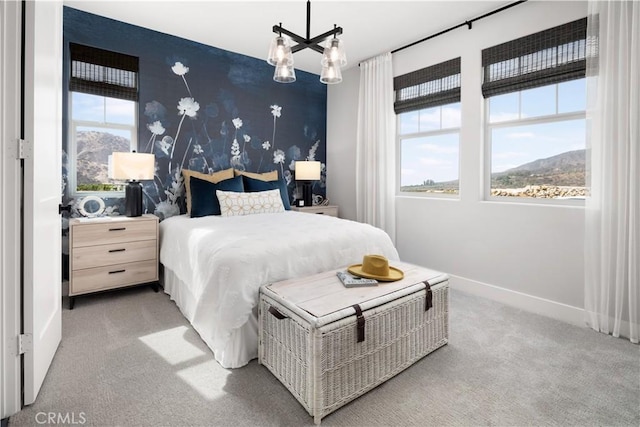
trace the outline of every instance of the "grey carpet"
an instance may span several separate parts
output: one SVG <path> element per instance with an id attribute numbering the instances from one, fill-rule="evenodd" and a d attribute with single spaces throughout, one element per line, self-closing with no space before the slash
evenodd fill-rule
<path id="1" fill-rule="evenodd" d="M 323 419 L 322 425 L 351 426 L 640 426 L 640 347 L 629 342 L 532 314 L 458 291 L 452 291 L 450 301 L 450 342 L 392 379 Z M 44 413 L 61 414 L 71 424 L 106 426 L 294 426 L 313 425 L 313 419 L 268 370 L 254 361 L 239 370 L 225 370 L 214 361 L 212 355 L 167 295 L 143 287 L 79 298 L 73 311 L 64 309 L 62 342 L 36 402 L 10 418 L 9 426 L 40 425 Z"/>

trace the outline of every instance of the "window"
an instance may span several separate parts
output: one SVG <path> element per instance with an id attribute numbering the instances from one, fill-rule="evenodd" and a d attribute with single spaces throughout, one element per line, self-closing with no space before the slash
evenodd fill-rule
<path id="1" fill-rule="evenodd" d="M 108 178 L 108 156 L 115 151 L 128 151 L 135 150 L 137 146 L 137 81 L 138 59 L 134 57 L 71 43 L 71 73 L 69 83 L 69 180 L 70 192 L 73 196 L 105 192 L 112 195 L 123 190 L 122 183 L 114 182 Z"/>
<path id="2" fill-rule="evenodd" d="M 397 115 L 398 145 L 400 170 L 399 177 L 399 189 L 401 193 L 437 195 L 459 195 L 459 132 L 461 124 L 460 91 L 460 57 L 452 60 L 394 78 L 394 88 L 396 92 L 395 110 Z"/>
<path id="3" fill-rule="evenodd" d="M 486 98 L 487 183 L 488 195 L 495 198 L 542 199 L 583 199 L 586 195 L 585 161 L 586 153 L 585 111 L 586 107 L 585 60 L 586 18 L 487 49 L 483 53 L 484 80 L 483 93 Z"/>

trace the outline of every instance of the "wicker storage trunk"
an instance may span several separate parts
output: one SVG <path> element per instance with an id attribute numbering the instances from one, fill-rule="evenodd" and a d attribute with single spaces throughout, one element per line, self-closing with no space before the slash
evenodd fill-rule
<path id="1" fill-rule="evenodd" d="M 448 342 L 448 275 L 405 263 L 393 262 L 406 273 L 404 279 L 395 282 L 381 283 L 375 287 L 345 288 L 336 276 L 336 270 L 304 278 L 294 279 L 263 286 L 260 291 L 259 316 L 259 363 L 263 364 L 281 381 L 312 416 L 316 424 L 325 416 L 402 371 L 421 358 Z"/>

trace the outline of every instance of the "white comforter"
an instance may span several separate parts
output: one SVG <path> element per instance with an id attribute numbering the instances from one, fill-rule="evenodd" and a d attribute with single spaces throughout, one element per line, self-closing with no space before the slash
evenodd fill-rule
<path id="1" fill-rule="evenodd" d="M 187 289 L 176 286 L 165 287 L 165 291 L 175 300 L 183 313 L 213 352 L 216 359 L 223 367 L 232 368 L 243 366 L 257 356 L 257 340 L 255 314 L 252 310 L 257 306 L 259 286 L 289 278 L 300 277 L 361 262 L 364 254 L 382 254 L 390 260 L 399 260 L 398 254 L 390 238 L 384 231 L 369 225 L 324 215 L 287 211 L 283 213 L 249 215 L 236 217 L 209 216 L 200 218 L 190 218 L 185 215 L 168 218 L 160 223 L 160 261 Z"/>

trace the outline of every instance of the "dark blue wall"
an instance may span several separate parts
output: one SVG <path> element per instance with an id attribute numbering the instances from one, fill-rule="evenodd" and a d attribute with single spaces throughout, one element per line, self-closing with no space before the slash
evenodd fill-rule
<path id="1" fill-rule="evenodd" d="M 288 85 L 272 81 L 274 69 L 264 61 L 147 29 L 65 7 L 64 12 L 64 39 L 65 89 L 68 81 L 69 41 L 136 56 L 140 61 L 139 84 L 138 151 L 156 154 L 157 172 L 155 182 L 144 183 L 146 211 L 165 217 L 177 214 L 183 192 L 179 171 L 181 167 L 207 172 L 233 167 L 254 172 L 263 172 L 278 169 L 287 180 L 290 197 L 293 201 L 295 183 L 291 174 L 292 161 L 309 158 L 326 163 L 326 86 L 320 83 L 317 75 L 296 70 L 297 81 Z M 190 105 L 193 100 L 200 105 L 194 116 L 180 113 L 178 104 Z M 314 185 L 314 194 L 325 195 L 325 174 L 323 169 L 322 180 Z M 105 202 L 122 213 L 123 199 L 112 199 Z M 149 125 L 159 122 L 164 132 L 154 135 Z M 189 71 L 182 75 L 179 67 L 172 69 L 180 62 Z M 270 24 L 251 30 L 270 32 Z M 66 201 L 72 203 L 69 194 L 64 194 Z M 64 102 L 65 124 L 67 102 L 65 98 Z M 65 150 L 67 138 L 65 131 Z"/>

